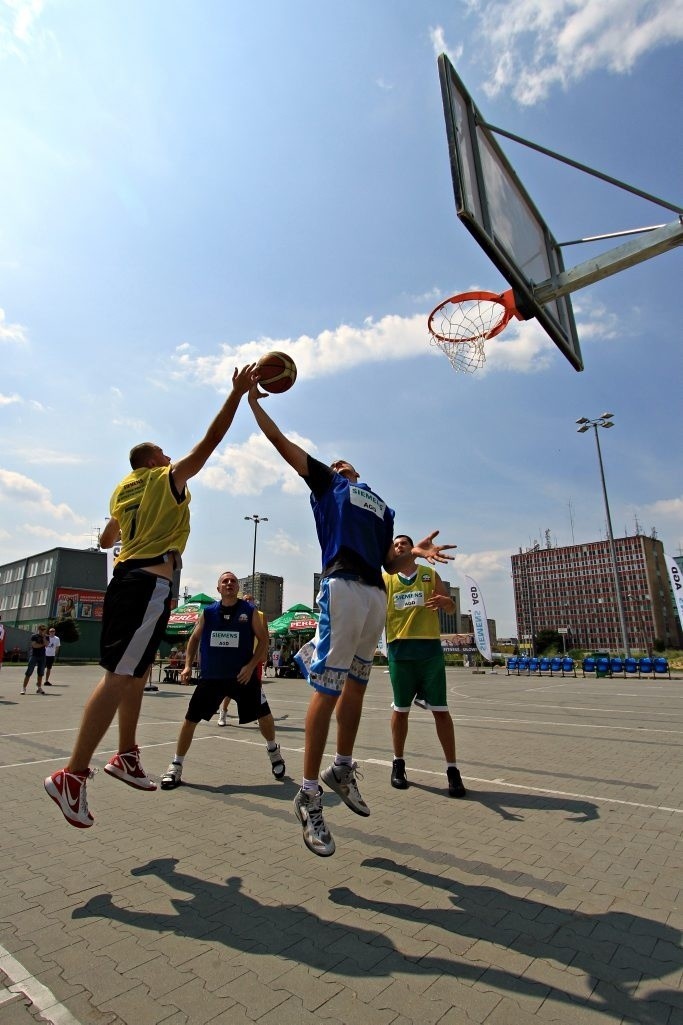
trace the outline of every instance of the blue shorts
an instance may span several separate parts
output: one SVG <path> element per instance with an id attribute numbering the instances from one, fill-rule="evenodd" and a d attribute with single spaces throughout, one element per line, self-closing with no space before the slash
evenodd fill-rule
<path id="1" fill-rule="evenodd" d="M 317 600 L 320 610 L 320 617 L 316 633 L 312 641 L 302 647 L 294 658 L 310 684 L 319 692 L 339 696 L 347 677 L 365 685 L 368 681 L 373 659 L 386 617 L 386 595 L 384 591 L 357 578 L 331 577 L 322 579 Z"/>

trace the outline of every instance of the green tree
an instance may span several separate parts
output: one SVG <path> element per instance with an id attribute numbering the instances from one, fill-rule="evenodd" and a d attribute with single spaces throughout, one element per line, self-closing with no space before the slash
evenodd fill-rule
<path id="1" fill-rule="evenodd" d="M 548 629 L 539 631 L 535 638 L 535 648 L 537 654 L 544 654 L 550 651 L 562 651 L 562 640 L 561 635 L 555 630 Z"/>

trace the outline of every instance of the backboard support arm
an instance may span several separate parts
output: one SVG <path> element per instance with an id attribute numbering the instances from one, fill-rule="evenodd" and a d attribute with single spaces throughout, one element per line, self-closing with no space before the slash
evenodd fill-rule
<path id="1" fill-rule="evenodd" d="M 536 301 L 545 304 L 557 298 L 571 293 L 683 244 L 683 216 L 674 221 L 650 232 L 646 238 L 630 241 L 598 256 L 585 261 L 568 270 L 533 286 L 533 294 Z"/>

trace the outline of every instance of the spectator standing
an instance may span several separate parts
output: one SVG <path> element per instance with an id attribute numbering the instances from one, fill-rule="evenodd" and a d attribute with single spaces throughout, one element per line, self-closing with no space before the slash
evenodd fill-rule
<path id="1" fill-rule="evenodd" d="M 50 682 L 50 674 L 55 661 L 58 656 L 61 645 L 61 641 L 54 627 L 50 627 L 48 631 L 46 650 L 46 670 L 44 686 L 53 686 Z"/>
<path id="2" fill-rule="evenodd" d="M 35 668 L 37 676 L 37 693 L 42 695 L 46 694 L 43 688 L 43 680 L 45 672 L 46 660 L 47 630 L 46 625 L 39 625 L 37 632 L 31 636 L 30 645 L 30 653 L 27 668 L 22 687 L 22 695 L 26 694 L 28 683 Z"/>

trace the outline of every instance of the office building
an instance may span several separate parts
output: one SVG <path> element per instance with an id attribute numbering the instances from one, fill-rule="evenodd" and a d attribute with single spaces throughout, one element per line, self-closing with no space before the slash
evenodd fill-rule
<path id="1" fill-rule="evenodd" d="M 39 624 L 56 624 L 67 619 L 73 620 L 79 636 L 77 640 L 64 644 L 61 653 L 62 658 L 89 659 L 99 657 L 99 644 L 102 609 L 107 582 L 107 558 L 105 553 L 94 549 L 80 550 L 58 547 L 0 565 L 0 611 L 4 625 L 26 631 L 26 645 Z"/>
<path id="2" fill-rule="evenodd" d="M 254 576 L 250 575 L 239 578 L 240 593 L 251 593 L 269 622 L 279 617 L 283 612 L 283 590 L 284 582 L 282 577 L 259 572 L 256 572 Z"/>
<path id="3" fill-rule="evenodd" d="M 539 546 L 511 557 L 518 638 L 522 648 L 542 630 L 566 631 L 565 642 L 568 649 L 603 650 L 616 654 L 623 651 L 621 624 L 616 595 L 609 540 L 563 547 Z M 651 652 L 656 641 L 673 649 L 681 645 L 682 637 L 671 596 L 662 543 L 654 537 L 637 535 L 613 539 L 629 649 L 639 652 Z"/>

